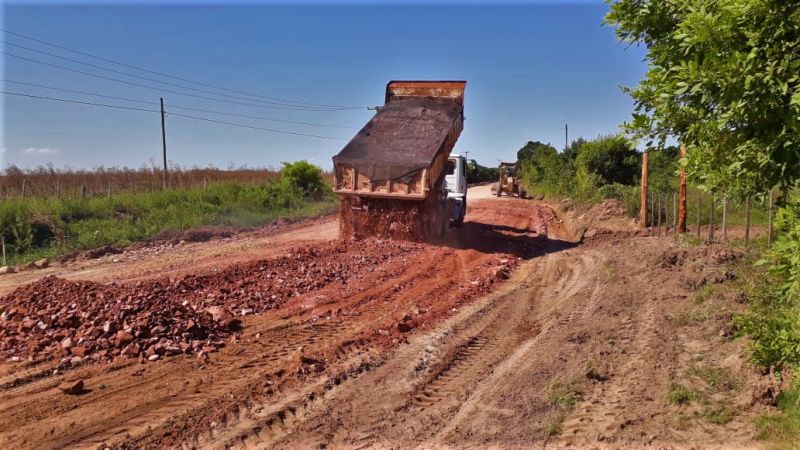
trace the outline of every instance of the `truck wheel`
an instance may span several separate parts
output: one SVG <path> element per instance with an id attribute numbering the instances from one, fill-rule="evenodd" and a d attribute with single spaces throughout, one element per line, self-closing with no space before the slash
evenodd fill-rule
<path id="1" fill-rule="evenodd" d="M 495 193 L 497 197 L 501 197 L 502 191 L 502 190 L 499 183 Z"/>
<path id="2" fill-rule="evenodd" d="M 519 198 L 523 199 L 527 199 L 528 198 L 526 190 L 523 188 L 519 188 Z"/>

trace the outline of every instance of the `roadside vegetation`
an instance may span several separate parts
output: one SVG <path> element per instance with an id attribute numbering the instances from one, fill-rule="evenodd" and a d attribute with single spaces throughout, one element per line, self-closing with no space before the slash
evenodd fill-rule
<path id="1" fill-rule="evenodd" d="M 749 197 L 763 197 L 765 192 L 778 191 L 777 240 L 758 262 L 766 271 L 752 271 L 756 276 L 747 287 L 749 307 L 737 320 L 741 335 L 748 339 L 751 361 L 782 379 L 793 378 L 793 386 L 782 393 L 777 403 L 782 413 L 760 419 L 761 437 L 780 447 L 792 448 L 800 439 L 800 272 L 800 206 L 796 192 L 800 175 L 800 3 L 774 0 L 727 0 L 715 2 L 696 0 L 678 2 L 611 0 L 607 23 L 615 27 L 618 38 L 625 43 L 647 48 L 648 72 L 638 85 L 624 90 L 633 98 L 635 109 L 631 121 L 624 126 L 627 137 L 642 143 L 648 148 L 663 149 L 670 137 L 687 146 L 688 156 L 681 162 L 698 189 L 739 201 Z"/>
<path id="2" fill-rule="evenodd" d="M 282 217 L 292 218 L 316 216 L 333 210 L 334 198 L 330 185 L 324 180 L 321 169 L 305 161 L 293 163 L 286 163 L 278 174 L 256 184 L 248 184 L 231 181 L 214 183 L 204 187 L 136 193 L 128 192 L 104 196 L 81 198 L 34 197 L 30 198 L 15 197 L 0 202 L 0 235 L 5 243 L 7 264 L 15 265 L 79 250 L 91 249 L 105 245 L 124 246 L 134 242 L 151 238 L 165 231 L 179 231 L 208 225 L 238 227 L 258 226 Z"/>
<path id="3" fill-rule="evenodd" d="M 496 167 L 488 167 L 480 165 L 476 160 L 471 159 L 467 161 L 465 170 L 468 183 L 472 184 L 485 182 L 496 181 L 499 179 L 499 169 Z"/>
<path id="4" fill-rule="evenodd" d="M 97 167 L 90 169 L 77 169 L 69 167 L 56 168 L 53 164 L 29 168 L 22 168 L 12 164 L 0 170 L 0 200 L 10 199 L 16 197 L 56 197 L 63 198 L 104 196 L 127 192 L 141 193 L 162 190 L 164 181 L 164 172 L 151 161 L 149 166 L 144 165 L 138 168 L 118 167 Z M 236 167 L 232 165 L 224 169 L 211 166 L 205 167 L 184 167 L 171 163 L 168 174 L 167 187 L 175 189 L 185 189 L 202 187 L 221 182 L 233 182 L 244 185 L 256 185 L 279 177 L 279 170 L 271 168 Z"/>

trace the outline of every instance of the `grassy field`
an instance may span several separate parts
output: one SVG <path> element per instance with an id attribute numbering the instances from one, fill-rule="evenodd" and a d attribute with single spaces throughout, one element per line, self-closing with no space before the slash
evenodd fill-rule
<path id="1" fill-rule="evenodd" d="M 223 182 L 210 185 L 204 188 L 174 189 L 144 193 L 123 193 L 100 197 L 69 199 L 47 197 L 7 199 L 0 203 L 0 227 L 6 248 L 6 263 L 13 265 L 29 262 L 44 257 L 51 257 L 77 250 L 90 249 L 105 245 L 123 246 L 152 237 L 167 230 L 183 230 L 210 225 L 241 227 L 257 226 L 282 217 L 307 217 L 320 215 L 333 210 L 334 198 L 329 189 L 309 195 L 295 185 L 279 178 L 255 185 L 232 182 Z"/>

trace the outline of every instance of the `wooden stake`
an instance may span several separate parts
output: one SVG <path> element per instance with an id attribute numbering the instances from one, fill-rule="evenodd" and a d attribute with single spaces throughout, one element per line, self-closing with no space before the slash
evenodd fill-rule
<path id="1" fill-rule="evenodd" d="M 696 204 L 696 215 L 697 227 L 696 234 L 699 239 L 701 236 L 701 200 L 702 196 L 700 192 L 698 192 L 698 196 Z"/>
<path id="2" fill-rule="evenodd" d="M 640 227 L 645 228 L 647 227 L 648 188 L 649 166 L 649 155 L 648 151 L 644 151 L 642 158 L 641 189 L 640 214 Z"/>
<path id="3" fill-rule="evenodd" d="M 750 227 L 751 217 L 751 198 L 749 195 L 746 199 L 745 208 L 745 247 L 749 246 Z"/>
<path id="4" fill-rule="evenodd" d="M 678 205 L 677 198 L 677 194 L 673 193 L 673 219 L 672 223 L 673 231 L 676 235 L 677 233 L 677 218 L 678 214 L 677 203 Z"/>
<path id="5" fill-rule="evenodd" d="M 773 240 L 773 193 L 771 188 L 768 197 L 768 246 L 771 247 Z"/>
<path id="6" fill-rule="evenodd" d="M 710 205 L 711 206 L 710 210 L 709 233 L 709 242 L 714 242 L 714 226 L 715 206 L 715 202 L 714 195 L 712 192 L 711 196 Z"/>
<path id="7" fill-rule="evenodd" d="M 726 194 L 723 198 L 723 202 L 722 225 L 722 240 L 727 242 L 727 226 L 728 218 L 727 213 L 728 215 L 728 199 Z"/>
<path id="8" fill-rule="evenodd" d="M 681 166 L 679 174 L 679 183 L 678 206 L 677 232 L 682 233 L 687 233 L 687 195 L 686 174 L 685 169 Z M 680 145 L 680 158 L 686 158 L 687 152 L 685 145 Z"/>
<path id="9" fill-rule="evenodd" d="M 662 209 L 663 197 L 659 195 L 657 201 L 658 216 L 657 223 L 657 235 L 659 236 L 661 235 L 662 215 Z"/>

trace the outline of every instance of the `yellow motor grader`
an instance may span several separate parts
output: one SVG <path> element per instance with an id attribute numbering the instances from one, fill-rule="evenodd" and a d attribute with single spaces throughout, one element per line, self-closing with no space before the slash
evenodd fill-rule
<path id="1" fill-rule="evenodd" d="M 519 198 L 527 198 L 527 193 L 524 187 L 521 183 L 517 175 L 519 172 L 519 164 L 515 162 L 500 162 L 499 167 L 499 182 L 491 184 L 491 192 L 499 198 L 504 193 L 509 196 L 515 196 Z"/>

